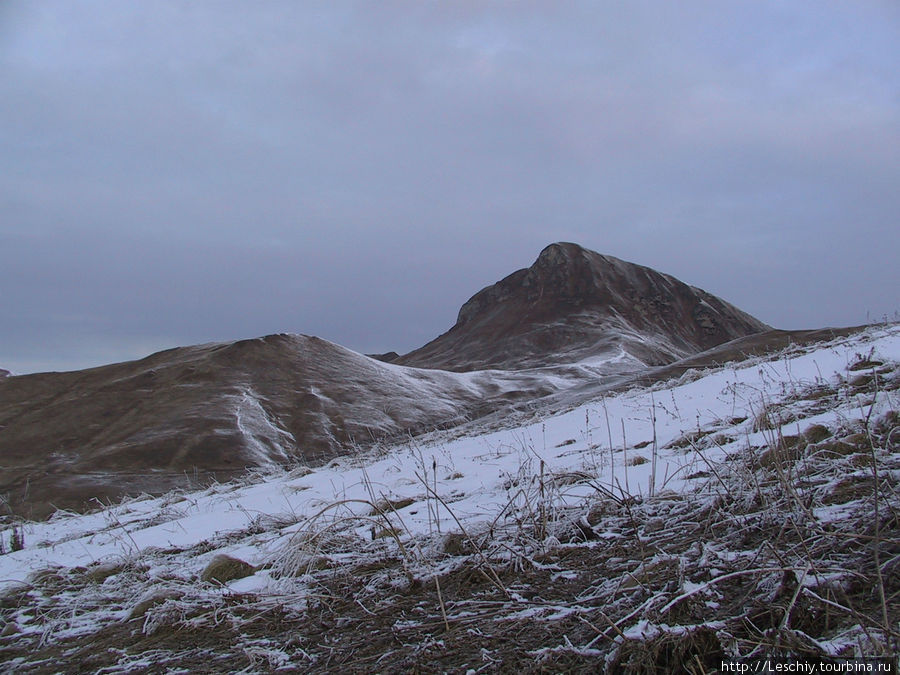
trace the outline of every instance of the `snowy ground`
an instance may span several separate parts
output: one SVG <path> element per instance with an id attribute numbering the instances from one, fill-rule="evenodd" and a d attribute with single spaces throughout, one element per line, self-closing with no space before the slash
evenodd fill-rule
<path id="1" fill-rule="evenodd" d="M 459 588 L 446 598 L 439 586 L 467 566 L 498 596 L 496 610 L 504 621 L 589 624 L 593 639 L 576 643 L 568 632 L 557 643 L 529 645 L 531 659 L 600 659 L 621 666 L 632 641 L 702 635 L 731 657 L 750 653 L 730 626 L 719 593 L 733 579 L 768 583 L 775 598 L 786 573 L 838 614 L 846 609 L 846 621 L 835 619 L 828 635 L 795 628 L 817 653 L 885 653 L 900 627 L 891 579 L 900 569 L 895 510 L 900 465 L 896 459 L 900 326 L 886 326 L 812 347 L 797 348 L 707 371 L 689 371 L 676 380 L 609 395 L 565 412 L 502 430 L 456 437 L 452 431 L 420 437 L 362 458 L 343 459 L 314 470 L 303 467 L 211 487 L 204 491 L 133 500 L 90 515 L 60 513 L 46 522 L 8 523 L 0 536 L 0 657 L 5 651 L 12 668 L 49 672 L 85 649 L 85 640 L 112 631 L 140 637 L 227 620 L 236 625 L 235 603 L 264 613 L 274 607 L 293 621 L 321 605 L 323 590 L 347 572 L 357 577 L 353 592 L 365 612 L 382 615 L 365 601 L 405 585 L 437 592 L 432 621 L 394 617 L 389 633 L 408 630 L 433 636 L 435 654 L 453 652 L 439 635 L 470 626 L 468 616 L 497 622 Z M 881 596 L 857 609 L 825 593 L 824 584 L 847 578 L 834 553 L 803 556 L 793 548 L 827 531 L 855 532 L 862 508 L 873 509 L 880 520 L 874 534 L 861 535 L 860 551 L 876 537 L 876 579 L 881 579 Z M 759 514 L 781 510 L 781 524 L 772 523 L 771 540 L 787 520 L 809 530 L 778 555 L 763 554 L 765 536 L 736 550 L 719 544 L 734 533 L 693 541 L 695 554 L 670 553 L 666 543 L 703 516 L 704 508 L 747 526 Z M 239 631 L 231 646 L 249 672 L 295 667 L 328 669 L 323 652 L 312 645 L 270 641 Z M 618 556 L 606 552 L 607 579 L 594 579 L 595 597 L 622 598 L 623 607 L 600 620 L 582 587 L 568 600 L 536 602 L 521 586 L 532 572 L 553 586 L 578 581 L 604 546 L 622 546 Z M 183 647 L 119 648 L 96 662 L 106 672 L 127 672 L 162 663 L 176 670 L 192 647 L 186 631 Z M 201 581 L 205 569 L 223 554 L 247 563 L 230 581 Z M 675 607 L 702 597 L 712 621 L 672 621 Z M 486 646 L 474 670 L 500 667 Z M 794 594 L 787 618 L 806 595 Z M 786 619 L 774 623 L 784 632 L 793 628 Z M 720 516 L 706 515 L 713 530 Z"/>

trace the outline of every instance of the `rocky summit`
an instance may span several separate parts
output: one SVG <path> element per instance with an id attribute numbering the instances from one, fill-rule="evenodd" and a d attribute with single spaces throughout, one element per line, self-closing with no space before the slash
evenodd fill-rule
<path id="1" fill-rule="evenodd" d="M 533 264 L 476 293 L 461 307 L 456 324 L 447 332 L 421 348 L 395 359 L 396 363 L 419 367 L 459 371 L 530 368 L 601 358 L 618 358 L 634 361 L 636 366 L 668 363 L 734 339 L 768 330 L 769 326 L 715 296 L 652 269 L 591 251 L 572 243 L 554 243 L 544 249 Z"/>

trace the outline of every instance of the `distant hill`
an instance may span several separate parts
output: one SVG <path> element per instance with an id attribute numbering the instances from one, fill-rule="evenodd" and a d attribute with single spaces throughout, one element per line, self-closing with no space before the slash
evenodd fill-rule
<path id="1" fill-rule="evenodd" d="M 462 306 L 456 323 L 449 331 L 419 349 L 392 360 L 396 363 L 419 367 L 463 371 L 491 368 L 530 368 L 594 358 L 621 358 L 633 360 L 636 366 L 665 364 L 734 339 L 770 329 L 767 325 L 717 297 L 654 270 L 597 253 L 571 243 L 556 243 L 545 248 L 531 267 L 517 271 L 477 293 Z"/>

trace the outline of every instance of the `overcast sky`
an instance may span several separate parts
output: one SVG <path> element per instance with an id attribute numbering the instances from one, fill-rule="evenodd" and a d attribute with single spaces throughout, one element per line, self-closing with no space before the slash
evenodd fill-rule
<path id="1" fill-rule="evenodd" d="M 550 1 L 283 2 L 0 0 L 0 366 L 17 373 L 82 367 L 138 357 L 172 346 L 285 332 L 313 333 L 362 352 L 409 351 L 451 327 L 461 304 L 479 289 L 532 262 L 546 244 L 563 240 L 658 269 L 722 297 L 770 324 L 787 328 L 858 324 L 899 310 L 900 194 L 900 3 L 869 1 Z"/>

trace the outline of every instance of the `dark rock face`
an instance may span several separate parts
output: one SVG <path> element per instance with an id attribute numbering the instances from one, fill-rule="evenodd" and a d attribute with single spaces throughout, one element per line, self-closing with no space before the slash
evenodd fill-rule
<path id="1" fill-rule="evenodd" d="M 0 378 L 4 378 L 10 376 L 11 373 L 7 370 L 3 369 L 0 369 Z"/>
<path id="2" fill-rule="evenodd" d="M 545 248 L 531 267 L 517 271 L 474 295 L 460 310 L 456 325 L 443 335 L 423 347 L 393 361 L 400 364 L 460 371 L 493 368 L 526 368 L 573 361 L 623 352 L 646 365 L 660 365 L 740 337 L 766 330 L 770 327 L 718 298 L 654 270 L 590 251 L 572 243 L 556 243 Z"/>

